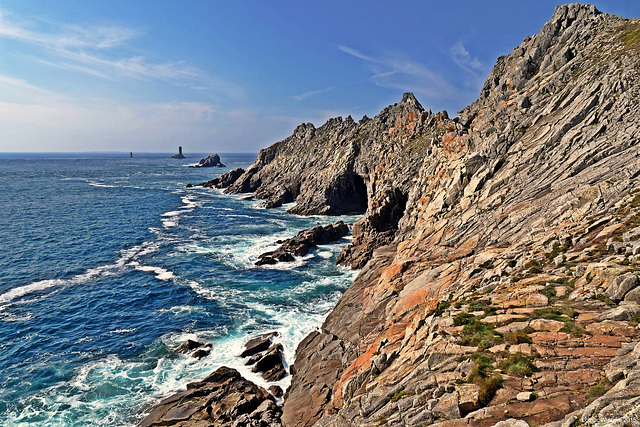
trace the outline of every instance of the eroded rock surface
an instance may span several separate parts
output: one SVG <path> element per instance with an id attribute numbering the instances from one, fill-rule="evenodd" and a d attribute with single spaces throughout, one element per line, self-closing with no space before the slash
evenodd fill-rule
<path id="1" fill-rule="evenodd" d="M 201 159 L 198 164 L 194 165 L 193 165 L 188 166 L 194 168 L 207 167 L 225 167 L 225 166 L 220 160 L 220 158 L 218 154 L 214 154 Z"/>
<path id="2" fill-rule="evenodd" d="M 164 400 L 152 410 L 150 414 L 138 425 L 142 427 L 153 426 L 207 426 L 212 425 L 219 426 L 274 427 L 282 425 L 279 420 L 282 410 L 276 405 L 274 397 L 263 389 L 246 380 L 233 368 L 221 367 L 202 381 L 188 384 L 187 389 Z"/>
<path id="3" fill-rule="evenodd" d="M 292 136 L 260 152 L 258 159 L 227 188 L 230 193 L 252 192 L 270 207 L 297 201 L 291 212 L 301 214 L 335 214 L 367 210 L 353 229 L 353 243 L 342 252 L 340 261 L 363 269 L 321 327 L 299 343 L 281 419 L 284 426 L 389 426 L 534 425 L 565 426 L 602 423 L 637 419 L 640 402 L 637 373 L 640 312 L 640 118 L 640 22 L 601 13 L 594 7 L 574 4 L 558 7 L 539 33 L 527 38 L 509 54 L 498 59 L 477 100 L 453 119 L 426 111 L 410 93 L 371 120 L 333 119 L 322 126 L 300 125 Z"/>
<path id="4" fill-rule="evenodd" d="M 640 92 L 639 22 L 600 13 L 593 6 L 570 5 L 558 7 L 549 23 L 506 56 L 499 58 L 477 101 L 451 120 L 445 118 L 435 127 L 417 132 L 416 141 L 438 129 L 403 200 L 382 185 L 367 194 L 369 211 L 360 223 L 361 233 L 354 227 L 354 247 L 359 244 L 357 235 L 377 234 L 373 218 L 395 218 L 389 207 L 405 206 L 389 238 L 372 245 L 373 258 L 354 263 L 364 267 L 319 331 L 300 343 L 282 419 L 286 426 L 332 425 L 489 425 L 515 418 L 540 425 L 564 421 L 567 414 L 579 414 L 599 399 L 603 399 L 591 413 L 596 419 L 615 400 L 619 414 L 630 414 L 638 394 L 618 395 L 619 388 L 634 389 L 607 382 L 606 368 L 621 349 L 640 339 L 637 297 L 639 198 L 640 117 L 633 106 Z M 393 182 L 392 170 L 372 171 L 364 179 L 369 190 L 379 181 Z M 349 253 L 347 263 L 359 258 Z"/>
<path id="5" fill-rule="evenodd" d="M 298 235 L 286 240 L 278 249 L 260 255 L 256 265 L 264 265 L 275 264 L 278 262 L 286 262 L 295 260 L 296 256 L 300 257 L 306 255 L 310 249 L 315 247 L 333 242 L 347 235 L 349 231 L 349 227 L 341 221 L 332 224 L 320 225 L 299 232 Z"/>

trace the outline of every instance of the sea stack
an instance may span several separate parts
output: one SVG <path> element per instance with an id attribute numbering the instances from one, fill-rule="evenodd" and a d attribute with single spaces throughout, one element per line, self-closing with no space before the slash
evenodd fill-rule
<path id="1" fill-rule="evenodd" d="M 190 165 L 189 167 L 193 167 L 197 168 L 202 167 L 226 167 L 222 162 L 221 164 L 220 158 L 218 154 L 214 154 L 209 156 L 205 158 L 202 158 L 198 164 L 194 165 Z"/>
<path id="2" fill-rule="evenodd" d="M 184 159 L 185 157 L 182 152 L 182 148 L 183 147 L 179 146 L 178 154 L 172 155 L 171 158 L 174 159 Z"/>

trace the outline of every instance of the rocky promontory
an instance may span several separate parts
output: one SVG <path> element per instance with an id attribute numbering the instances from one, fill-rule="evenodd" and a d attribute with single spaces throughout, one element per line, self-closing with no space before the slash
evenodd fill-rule
<path id="1" fill-rule="evenodd" d="M 498 59 L 477 100 L 451 120 L 446 113 L 426 112 L 411 93 L 372 119 L 333 119 L 317 129 L 311 124 L 300 125 L 290 137 L 261 151 L 255 163 L 226 186 L 229 193 L 250 192 L 274 206 L 296 201 L 292 214 L 337 214 L 363 211 L 363 217 L 353 228 L 353 242 L 341 253 L 340 261 L 362 270 L 318 331 L 314 331 L 299 344 L 280 420 L 284 426 L 518 426 L 635 425 L 640 418 L 640 131 L 640 22 L 602 13 L 592 6 L 572 4 L 558 7 L 538 34 L 527 37 L 510 53 Z"/>

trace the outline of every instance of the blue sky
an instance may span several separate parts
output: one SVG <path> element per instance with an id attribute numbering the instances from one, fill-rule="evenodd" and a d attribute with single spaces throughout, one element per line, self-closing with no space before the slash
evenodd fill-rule
<path id="1" fill-rule="evenodd" d="M 403 92 L 413 91 L 424 107 L 437 111 L 445 109 L 452 115 L 475 99 L 498 55 L 508 54 L 525 36 L 535 34 L 550 18 L 558 1 L 365 1 L 224 1 L 202 0 L 177 1 L 153 0 L 0 0 L 0 152 L 79 151 L 172 152 L 181 144 L 185 153 L 254 152 L 290 135 L 297 124 L 311 122 L 319 126 L 330 117 L 351 115 L 358 121 L 363 115 L 374 116 L 384 107 L 400 100 Z M 631 18 L 640 16 L 640 2 L 633 0 L 593 1 L 601 11 Z"/>

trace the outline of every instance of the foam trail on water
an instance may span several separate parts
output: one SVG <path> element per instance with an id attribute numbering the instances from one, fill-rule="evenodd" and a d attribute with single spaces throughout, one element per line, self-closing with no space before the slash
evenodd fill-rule
<path id="1" fill-rule="evenodd" d="M 50 289 L 75 285 L 86 283 L 100 277 L 120 275 L 126 272 L 130 266 L 134 265 L 132 261 L 150 253 L 157 251 L 161 242 L 153 241 L 155 242 L 146 242 L 138 246 L 120 251 L 120 256 L 113 264 L 109 264 L 89 269 L 85 272 L 67 279 L 48 279 L 35 282 L 14 288 L 0 295 L 0 311 L 5 309 L 15 300 L 30 294 Z M 164 270 L 161 272 L 157 272 L 158 276 L 170 273 Z"/>

